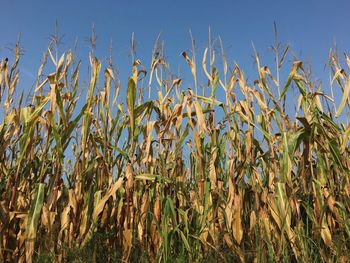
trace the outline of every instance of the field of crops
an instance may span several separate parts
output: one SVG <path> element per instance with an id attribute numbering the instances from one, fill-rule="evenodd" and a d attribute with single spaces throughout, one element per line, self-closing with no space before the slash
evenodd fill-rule
<path id="1" fill-rule="evenodd" d="M 13 58 L 2 58 L 0 69 L 0 104 L 1 108 L 0 145 L 0 262 L 277 262 L 350 262 L 350 170 L 349 123 L 350 59 L 346 54 L 339 56 L 335 50 L 329 54 L 330 83 L 316 84 L 301 61 L 292 58 L 288 49 L 275 48 L 274 65 L 265 66 L 255 51 L 256 75 L 247 77 L 240 66 L 227 60 L 223 49 L 213 48 L 210 41 L 207 48 L 198 51 L 192 42 L 192 50 L 181 54 L 186 63 L 188 74 L 192 79 L 189 84 L 171 71 L 162 46 L 156 43 L 150 65 L 146 65 L 135 56 L 133 43 L 128 84 L 121 84 L 112 58 L 104 64 L 91 52 L 89 58 L 90 68 L 88 86 L 74 50 L 55 55 L 54 43 L 48 47 L 38 72 L 36 85 L 27 99 L 16 89 L 20 77 L 20 45 L 16 46 Z M 282 68 L 290 73 L 281 74 Z"/>

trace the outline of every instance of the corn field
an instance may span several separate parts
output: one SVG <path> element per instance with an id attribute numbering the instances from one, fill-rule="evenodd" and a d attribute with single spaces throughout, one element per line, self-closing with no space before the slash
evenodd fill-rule
<path id="1" fill-rule="evenodd" d="M 321 85 L 316 84 L 302 61 L 291 58 L 289 48 L 276 50 L 274 55 L 275 65 L 265 67 L 255 51 L 256 79 L 250 82 L 238 64 L 229 64 L 223 49 L 214 49 L 211 45 L 197 52 L 192 40 L 192 50 L 182 52 L 188 76 L 193 76 L 189 83 L 171 72 L 163 47 L 156 43 L 150 65 L 146 67 L 132 51 L 129 82 L 122 85 L 112 59 L 103 64 L 91 51 L 89 55 L 90 71 L 87 85 L 83 85 L 81 65 L 73 49 L 56 55 L 52 44 L 48 46 L 38 71 L 36 83 L 25 104 L 23 93 L 15 93 L 20 77 L 20 44 L 16 45 L 13 59 L 2 59 L 0 69 L 0 104 L 2 112 L 0 130 L 0 262 L 350 262 L 350 169 L 349 124 L 350 58 L 345 54 L 341 58 L 334 49 L 329 55 L 330 83 Z M 290 73 L 282 74 L 282 68 Z"/>

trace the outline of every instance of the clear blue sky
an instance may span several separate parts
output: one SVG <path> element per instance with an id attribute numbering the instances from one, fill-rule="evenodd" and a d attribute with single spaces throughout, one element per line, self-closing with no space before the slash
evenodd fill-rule
<path id="1" fill-rule="evenodd" d="M 252 58 L 252 41 L 263 59 L 272 56 L 267 50 L 274 40 L 273 21 L 277 23 L 280 39 L 283 43 L 290 44 L 295 54 L 313 64 L 314 73 L 321 79 L 328 80 L 328 71 L 324 69 L 329 49 L 335 39 L 340 51 L 350 52 L 349 16 L 350 1 L 301 0 L 287 1 L 219 1 L 209 0 L 194 1 L 184 0 L 172 1 L 168 0 L 156 1 L 86 1 L 3 0 L 1 6 L 0 33 L 0 59 L 8 56 L 7 47 L 16 42 L 18 32 L 22 33 L 21 43 L 25 50 L 20 66 L 23 74 L 20 83 L 20 88 L 27 88 L 33 83 L 43 52 L 47 46 L 49 37 L 53 32 L 55 22 L 57 18 L 60 33 L 64 34 L 62 50 L 73 46 L 74 40 L 78 38 L 79 57 L 87 62 L 88 44 L 85 39 L 90 36 L 92 24 L 95 24 L 97 39 L 97 56 L 101 59 L 107 59 L 109 42 L 113 41 L 115 64 L 120 67 L 121 79 L 125 80 L 131 71 L 128 55 L 130 47 L 130 36 L 134 31 L 137 45 L 137 55 L 145 65 L 149 66 L 152 47 L 159 32 L 162 32 L 162 38 L 165 42 L 167 56 L 176 72 L 178 64 L 182 67 L 181 71 L 185 71 L 185 65 L 179 54 L 184 50 L 190 49 L 189 29 L 193 33 L 199 52 L 198 57 L 202 56 L 203 49 L 207 44 L 208 27 L 211 27 L 213 36 L 221 35 L 230 63 L 237 61 L 249 78 L 249 72 L 255 71 Z"/>

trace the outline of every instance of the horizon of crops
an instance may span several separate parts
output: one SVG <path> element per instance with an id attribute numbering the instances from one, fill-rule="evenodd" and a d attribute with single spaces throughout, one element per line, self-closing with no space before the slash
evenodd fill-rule
<path id="1" fill-rule="evenodd" d="M 192 52 L 181 53 L 193 78 L 193 86 L 182 83 L 181 77 L 174 77 L 164 54 L 163 46 L 157 40 L 149 68 L 136 58 L 132 41 L 132 63 L 127 86 L 121 86 L 116 68 L 111 58 L 106 66 L 95 56 L 93 47 L 89 55 L 90 67 L 89 84 L 84 94 L 79 62 L 74 51 L 55 54 L 55 41 L 49 44 L 38 72 L 35 88 L 30 94 L 31 106 L 23 106 L 23 92 L 16 103 L 14 97 L 19 78 L 20 44 L 16 45 L 14 61 L 2 60 L 0 67 L 0 104 L 3 114 L 0 126 L 0 262 L 129 262 L 218 262 L 350 262 L 350 223 L 349 140 L 350 126 L 348 121 L 350 80 L 350 59 L 345 53 L 343 60 L 334 49 L 329 55 L 331 82 L 322 86 L 315 83 L 301 61 L 296 59 L 291 63 L 286 62 L 290 52 L 289 48 L 276 44 L 274 50 L 275 65 L 265 67 L 254 50 L 258 78 L 250 83 L 239 65 L 228 63 L 223 49 L 215 50 L 210 40 L 208 46 L 198 54 L 192 39 Z M 55 70 L 49 74 L 42 73 L 52 65 Z M 283 66 L 290 73 L 284 78 L 281 72 Z M 205 76 L 205 83 L 199 83 L 198 74 Z M 126 97 L 120 95 L 120 89 L 126 90 Z M 217 96 L 219 91 L 226 96 Z M 340 99 L 333 94 L 341 94 Z"/>

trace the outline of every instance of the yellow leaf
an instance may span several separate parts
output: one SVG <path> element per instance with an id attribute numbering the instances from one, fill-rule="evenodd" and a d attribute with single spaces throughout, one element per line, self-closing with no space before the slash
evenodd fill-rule
<path id="1" fill-rule="evenodd" d="M 194 104 L 196 112 L 199 128 L 199 135 L 202 137 L 207 130 L 207 128 L 205 122 L 205 118 L 201 107 L 198 102 L 199 101 L 194 101 Z"/>

